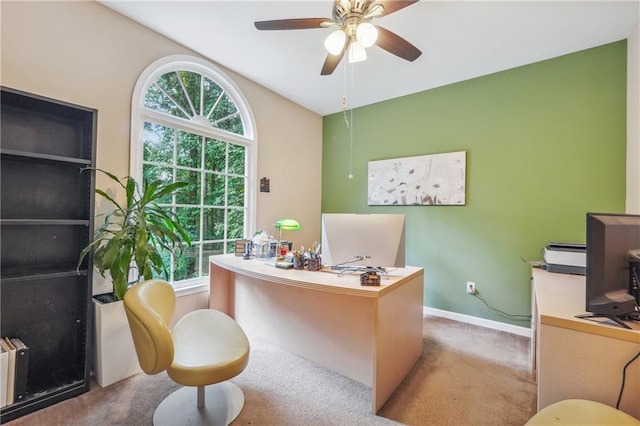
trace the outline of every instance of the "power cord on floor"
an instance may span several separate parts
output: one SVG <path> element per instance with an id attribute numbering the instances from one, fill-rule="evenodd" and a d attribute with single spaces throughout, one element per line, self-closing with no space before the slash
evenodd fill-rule
<path id="1" fill-rule="evenodd" d="M 491 306 L 477 291 L 471 294 L 482 302 L 490 309 L 506 317 L 515 321 L 530 321 L 532 317 L 531 315 L 521 314 L 511 314 L 498 309 Z"/>
<path id="2" fill-rule="evenodd" d="M 638 351 L 638 353 L 633 356 L 625 365 L 623 369 L 621 386 L 616 404 L 616 409 L 619 409 L 619 407 L 624 389 L 625 385 L 626 377 L 626 371 L 629 366 L 630 365 L 637 359 L 640 357 L 640 351 Z"/>

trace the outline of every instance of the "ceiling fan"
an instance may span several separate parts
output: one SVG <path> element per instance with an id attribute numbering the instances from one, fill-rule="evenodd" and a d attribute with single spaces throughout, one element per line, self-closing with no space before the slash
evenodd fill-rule
<path id="1" fill-rule="evenodd" d="M 338 27 L 327 38 L 324 43 L 328 53 L 321 71 L 321 75 L 330 75 L 334 70 L 347 52 L 349 62 L 358 62 L 366 59 L 366 53 L 365 48 L 374 44 L 399 57 L 412 62 L 423 53 L 413 45 L 398 35 L 380 26 L 370 24 L 373 19 L 385 16 L 418 2 L 418 0 L 334 0 L 332 18 L 304 18 L 261 21 L 255 22 L 255 27 L 259 30 L 289 30 Z"/>

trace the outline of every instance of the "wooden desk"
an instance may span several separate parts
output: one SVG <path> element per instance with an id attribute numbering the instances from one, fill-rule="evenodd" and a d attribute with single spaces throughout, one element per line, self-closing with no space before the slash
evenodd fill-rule
<path id="1" fill-rule="evenodd" d="M 615 407 L 621 384 L 623 367 L 640 349 L 640 322 L 627 322 L 634 330 L 628 330 L 614 325 L 606 319 L 588 320 L 575 318 L 576 315 L 585 313 L 585 276 L 553 273 L 534 268 L 532 272 L 533 331 L 532 348 L 533 365 L 538 384 L 538 410 L 560 400 L 574 398 L 593 400 Z M 625 388 L 620 406 L 621 410 L 640 419 L 640 358 L 627 368 Z M 608 324 L 596 323 L 598 320 Z"/>
<path id="2" fill-rule="evenodd" d="M 334 273 L 275 268 L 257 260 L 245 260 L 232 255 L 210 256 L 210 306 L 234 317 L 246 332 L 262 338 L 284 349 L 366 385 L 372 387 L 372 406 L 374 414 L 379 410 L 410 370 L 422 353 L 423 268 L 408 267 L 390 273 L 389 278 L 382 278 L 380 287 L 360 286 L 359 275 L 338 276 Z"/>

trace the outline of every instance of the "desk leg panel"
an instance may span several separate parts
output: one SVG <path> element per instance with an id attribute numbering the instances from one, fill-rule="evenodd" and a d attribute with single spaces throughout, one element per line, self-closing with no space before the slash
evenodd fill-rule
<path id="1" fill-rule="evenodd" d="M 232 288 L 233 272 L 209 262 L 210 292 L 210 308 L 221 311 L 229 315 L 234 316 L 232 298 Z"/>
<path id="2" fill-rule="evenodd" d="M 284 349 L 368 386 L 372 386 L 374 319 L 374 299 L 281 285 L 236 273 L 234 277 L 234 301 L 235 319 L 247 333 L 260 337 Z"/>
<path id="3" fill-rule="evenodd" d="M 379 299 L 376 315 L 376 335 L 373 396 L 373 411 L 377 412 L 392 394 L 409 372 L 421 355 L 423 350 L 423 274 L 420 273 L 394 291 L 386 294 Z"/>

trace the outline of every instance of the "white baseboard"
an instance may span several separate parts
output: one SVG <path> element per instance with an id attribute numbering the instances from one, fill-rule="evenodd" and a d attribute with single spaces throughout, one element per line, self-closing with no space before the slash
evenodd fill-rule
<path id="1" fill-rule="evenodd" d="M 425 306 L 423 306 L 423 314 L 441 317 L 461 322 L 506 332 L 526 337 L 531 338 L 531 329 L 526 327 L 518 326 L 513 325 L 491 320 L 476 317 Z"/>

